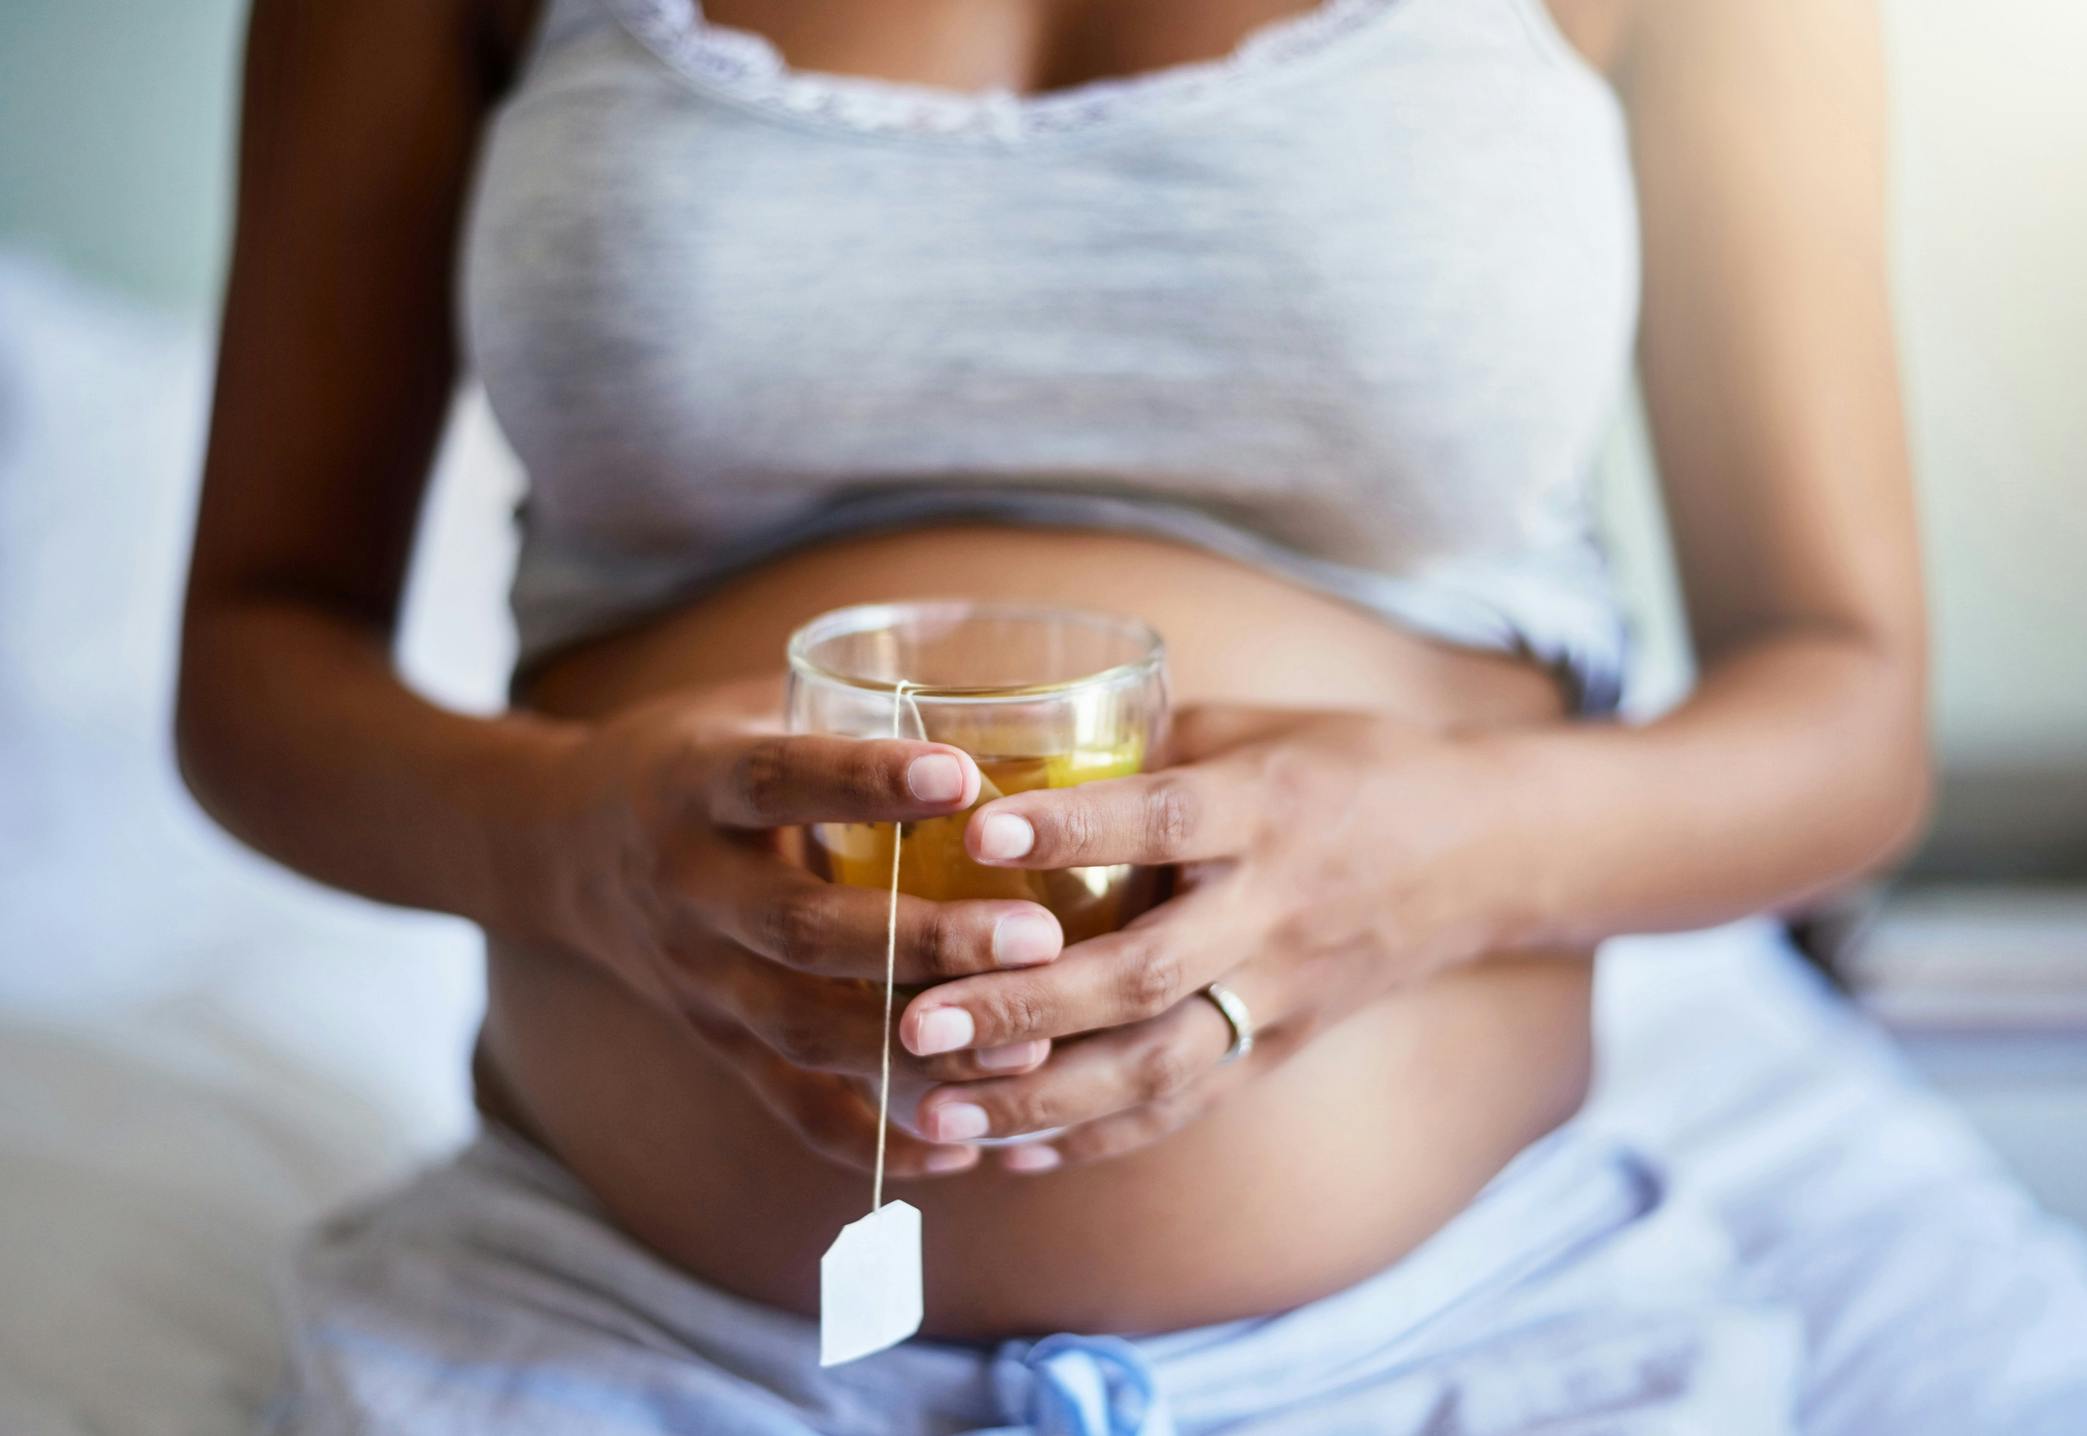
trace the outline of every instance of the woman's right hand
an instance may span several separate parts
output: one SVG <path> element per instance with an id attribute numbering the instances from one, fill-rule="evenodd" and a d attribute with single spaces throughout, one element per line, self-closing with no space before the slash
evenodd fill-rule
<path id="1" fill-rule="evenodd" d="M 867 1170 L 875 1158 L 877 1131 L 874 1085 L 883 1048 L 888 893 L 827 883 L 788 858 L 783 834 L 808 823 L 909 821 L 958 814 L 976 800 L 982 779 L 971 757 L 943 743 L 785 735 L 774 719 L 774 683 L 727 685 L 675 695 L 603 721 L 565 750 L 541 795 L 538 841 L 552 846 L 530 867 L 559 877 L 534 905 L 549 936 L 680 1020 L 727 1061 L 776 1115 L 829 1158 Z M 902 895 L 896 919 L 896 980 L 912 986 L 1052 960 L 1064 944 L 1057 920 L 1039 904 L 1015 900 L 930 901 Z M 929 1085 L 1025 1073 L 1044 1062 L 1050 1044 L 1026 1041 L 1007 1048 L 919 1058 L 892 1044 L 893 1112 L 903 1114 Z M 977 1147 L 930 1144 L 894 1126 L 886 1149 L 887 1169 L 895 1178 L 954 1173 L 977 1164 Z"/>

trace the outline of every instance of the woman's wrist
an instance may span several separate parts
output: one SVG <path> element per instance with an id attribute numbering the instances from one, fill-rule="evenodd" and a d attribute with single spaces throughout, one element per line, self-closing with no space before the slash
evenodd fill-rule
<path id="1" fill-rule="evenodd" d="M 1479 837 L 1462 942 L 1475 955 L 1492 952 L 1538 949 L 1580 940 L 1561 873 L 1561 856 L 1570 844 L 1586 839 L 1585 828 L 1573 821 L 1569 774 L 1579 742 L 1586 736 L 1575 728 L 1559 727 L 1468 732 L 1453 739 L 1471 761 L 1467 770 Z"/>
<path id="2" fill-rule="evenodd" d="M 520 942 L 568 946 L 586 929 L 584 894 L 600 885 L 589 874 L 585 828 L 588 816 L 577 795 L 576 765 L 590 730 L 587 725 L 518 713 L 494 721 L 498 732 L 466 779 L 487 801 L 476 825 L 480 841 L 475 885 L 478 910 L 467 914 L 489 932 Z"/>

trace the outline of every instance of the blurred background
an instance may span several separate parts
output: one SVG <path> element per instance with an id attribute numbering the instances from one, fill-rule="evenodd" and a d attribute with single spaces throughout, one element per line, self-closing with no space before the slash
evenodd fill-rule
<path id="1" fill-rule="evenodd" d="M 195 814 L 173 775 L 166 732 L 178 590 L 203 428 L 214 304 L 225 261 L 241 4 L 234 0 L 7 0 L 0 21 L 0 1291 L 50 1290 L 79 1313 L 0 1300 L 0 1357 L 33 1372 L 74 1316 L 98 1322 L 163 1389 L 250 1410 L 271 1336 L 246 1249 L 458 1136 L 470 1121 L 462 1066 L 479 997 L 473 937 L 455 923 L 374 909 L 312 888 L 244 856 Z M 1931 577 L 1942 798 L 1935 830 L 1904 875 L 1820 914 L 1806 940 L 2053 1207 L 2087 1218 L 2087 401 L 2087 8 L 2070 0 L 1885 0 L 1894 80 L 1896 290 Z M 405 662 L 417 683 L 454 704 L 495 704 L 511 649 L 503 612 L 514 471 L 479 402 L 466 396 L 445 453 L 414 586 Z M 1637 705 L 1650 709 L 1680 690 L 1687 674 L 1644 438 L 1626 415 L 1605 464 L 1610 525 L 1640 631 Z M 199 1264 L 220 1279 L 185 1291 L 180 1331 L 136 1317 Z M 34 1422 L 35 1388 L 0 1394 L 0 1428 L 57 1430 Z M 52 1220 L 76 1212 L 84 1189 L 107 1208 L 90 1227 Z"/>

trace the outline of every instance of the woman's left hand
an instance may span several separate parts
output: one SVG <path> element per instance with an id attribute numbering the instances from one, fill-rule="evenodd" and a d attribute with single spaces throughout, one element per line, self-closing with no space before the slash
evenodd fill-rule
<path id="1" fill-rule="evenodd" d="M 1506 927 L 1503 893 L 1513 890 L 1496 850 L 1510 785 L 1483 743 L 1377 715 L 1202 707 L 1182 711 L 1174 728 L 1175 766 L 1150 774 L 1009 796 L 980 807 L 966 828 L 967 851 L 982 864 L 1041 869 L 1128 863 L 1178 867 L 1177 895 L 1120 931 L 1074 945 L 1048 966 L 964 977 L 929 989 L 909 1002 L 899 1029 L 903 1045 L 919 1055 L 1060 1038 L 1049 1062 L 1029 1074 L 936 1087 L 921 1100 L 916 1127 L 934 1141 L 955 1141 L 1066 1129 L 1049 1143 L 1006 1148 L 1001 1164 L 1027 1172 L 1115 1155 L 1174 1131 L 1234 1084 L 1281 1061 L 1323 1029 L 1397 986 L 1493 948 Z M 1235 990 L 1253 1015 L 1254 1049 L 1244 1060 L 1222 1065 L 1233 1032 L 1203 988 L 1215 981 Z"/>

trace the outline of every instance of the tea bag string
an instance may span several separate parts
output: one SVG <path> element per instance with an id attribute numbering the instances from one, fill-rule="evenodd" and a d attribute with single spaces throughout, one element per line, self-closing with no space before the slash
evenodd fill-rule
<path id="1" fill-rule="evenodd" d="M 881 1209 L 885 1165 L 891 1081 L 891 1059 L 895 986 L 895 967 L 901 850 L 904 824 L 895 820 L 893 824 L 893 839 L 888 901 L 883 1025 L 879 1088 L 877 1134 L 873 1181 L 872 1214 Z M 901 716 L 906 692 L 915 685 L 900 678 L 894 684 L 891 735 L 894 740 L 901 738 Z"/>

